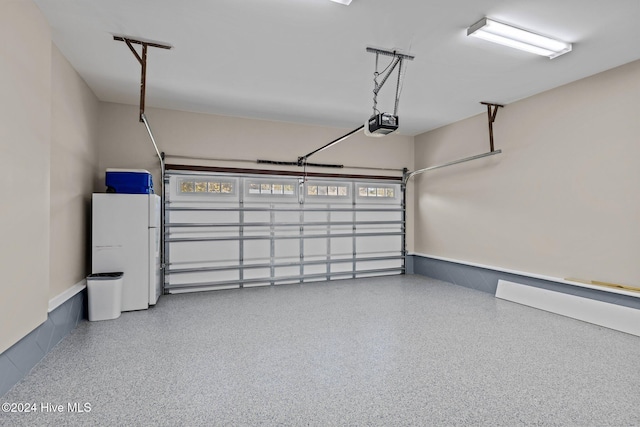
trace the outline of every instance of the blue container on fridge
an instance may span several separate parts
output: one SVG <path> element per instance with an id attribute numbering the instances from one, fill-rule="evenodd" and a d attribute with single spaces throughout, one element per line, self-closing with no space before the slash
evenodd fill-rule
<path id="1" fill-rule="evenodd" d="M 107 169 L 106 172 L 105 181 L 107 188 L 107 192 L 130 194 L 154 194 L 152 177 L 149 171 L 140 169 Z"/>

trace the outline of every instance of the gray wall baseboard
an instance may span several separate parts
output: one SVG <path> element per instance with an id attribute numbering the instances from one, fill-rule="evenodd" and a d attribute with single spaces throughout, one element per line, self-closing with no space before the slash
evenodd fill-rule
<path id="1" fill-rule="evenodd" d="M 495 295 L 498 280 L 505 280 L 549 290 L 624 306 L 640 310 L 640 298 L 608 292 L 605 290 L 589 289 L 557 282 L 546 280 L 474 266 L 415 255 L 406 256 L 413 259 L 411 261 L 407 260 L 407 265 L 412 265 L 413 273 L 452 283 L 461 286 L 485 292 Z"/>
<path id="2" fill-rule="evenodd" d="M 408 274 L 415 274 L 414 269 L 414 255 L 406 255 L 405 258 L 405 273 Z"/>
<path id="3" fill-rule="evenodd" d="M 87 293 L 86 288 L 72 297 L 49 313 L 46 321 L 0 355 L 0 396 L 4 395 L 16 384 L 21 380 L 64 338 L 75 328 L 82 319 L 86 318 L 86 309 Z"/>

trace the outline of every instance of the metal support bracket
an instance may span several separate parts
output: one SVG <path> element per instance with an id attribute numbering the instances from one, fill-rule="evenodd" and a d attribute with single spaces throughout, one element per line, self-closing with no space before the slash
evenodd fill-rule
<path id="1" fill-rule="evenodd" d="M 490 147 L 490 152 L 494 152 L 493 124 L 496 118 L 497 112 L 499 108 L 503 108 L 504 105 L 486 102 L 482 102 L 480 103 L 487 106 L 488 122 L 489 129 Z"/>
<path id="2" fill-rule="evenodd" d="M 371 47 L 367 47 L 366 50 L 367 52 L 374 53 L 387 56 L 395 57 L 400 59 L 413 60 L 415 57 L 411 55 L 403 54 L 395 50 L 391 51 L 391 50 L 382 49 Z"/>
<path id="3" fill-rule="evenodd" d="M 480 103 L 487 106 L 489 132 L 490 146 L 490 151 L 485 153 L 457 160 L 446 163 L 417 170 L 409 173 L 405 172 L 403 174 L 403 183 L 406 185 L 411 177 L 433 170 L 458 164 L 502 153 L 500 149 L 496 150 L 494 149 L 493 126 L 494 121 L 495 121 L 498 109 L 504 107 L 504 105 L 486 102 L 482 102 Z"/>
<path id="4" fill-rule="evenodd" d="M 399 67 L 398 74 L 394 107 L 394 111 L 393 115 L 397 116 L 398 112 L 398 108 L 401 85 L 403 60 L 413 60 L 414 56 L 399 53 L 395 50 L 392 51 L 370 47 L 366 47 L 366 51 L 376 55 L 374 79 L 373 115 L 379 114 L 379 110 L 377 108 L 377 95 L 396 68 Z M 392 61 L 383 73 L 382 80 L 379 84 L 377 79 L 379 76 L 378 69 L 378 60 L 380 55 L 390 56 L 393 57 Z"/>
<path id="5" fill-rule="evenodd" d="M 164 49 L 172 49 L 171 45 L 164 44 L 156 42 L 147 41 L 121 36 L 113 36 L 114 40 L 125 42 L 133 54 L 141 65 L 140 101 L 140 109 L 139 118 L 140 122 L 144 122 L 143 117 L 145 110 L 146 84 L 147 54 L 147 47 L 154 47 Z M 142 51 L 140 55 L 133 46 L 133 44 L 138 44 L 142 46 Z"/>

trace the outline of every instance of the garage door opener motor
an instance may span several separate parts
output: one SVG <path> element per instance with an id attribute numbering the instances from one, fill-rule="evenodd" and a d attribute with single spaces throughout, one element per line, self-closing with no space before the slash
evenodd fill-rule
<path id="1" fill-rule="evenodd" d="M 399 127 L 398 110 L 399 100 L 402 89 L 403 79 L 405 71 L 403 64 L 403 60 L 414 60 L 413 56 L 402 54 L 396 51 L 391 51 L 368 47 L 367 52 L 375 53 L 376 57 L 375 62 L 373 98 L 373 114 L 365 124 L 364 129 L 365 135 L 373 137 L 381 137 L 387 135 L 396 131 Z M 385 83 L 396 69 L 397 67 L 397 79 L 394 108 L 393 113 L 382 112 L 377 108 L 378 102 L 377 98 L 380 91 Z M 392 57 L 391 61 L 383 71 L 379 73 L 379 59 L 380 55 Z M 381 78 L 380 82 L 377 81 Z"/>

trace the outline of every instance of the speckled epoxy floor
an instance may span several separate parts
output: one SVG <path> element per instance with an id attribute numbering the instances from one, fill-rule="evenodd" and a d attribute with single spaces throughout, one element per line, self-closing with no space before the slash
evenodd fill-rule
<path id="1" fill-rule="evenodd" d="M 166 296 L 152 310 L 124 313 L 117 321 L 84 322 L 0 401 L 36 403 L 37 413 L 13 414 L 0 413 L 0 425 L 150 425 L 189 426 L 204 425 L 387 425 L 503 425 L 640 426 L 640 338 L 504 301 L 484 293 L 417 276 L 392 277 Z M 90 403 L 90 412 L 68 413 L 68 403 Z M 42 404 L 64 405 L 64 413 L 43 412 Z"/>

